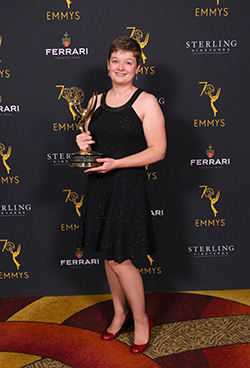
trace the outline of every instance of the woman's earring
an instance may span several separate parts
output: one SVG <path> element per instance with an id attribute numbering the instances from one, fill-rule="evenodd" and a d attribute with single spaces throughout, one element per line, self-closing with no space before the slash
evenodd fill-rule
<path id="1" fill-rule="evenodd" d="M 109 77 L 110 75 L 109 69 L 107 73 L 108 75 Z"/>
<path id="2" fill-rule="evenodd" d="M 137 73 L 135 77 L 136 81 L 138 81 L 138 75 Z"/>

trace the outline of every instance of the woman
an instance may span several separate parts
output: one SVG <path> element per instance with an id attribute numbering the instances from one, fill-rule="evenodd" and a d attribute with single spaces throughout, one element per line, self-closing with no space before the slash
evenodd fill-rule
<path id="1" fill-rule="evenodd" d="M 143 282 L 141 276 L 133 263 L 149 253 L 151 244 L 151 216 L 146 194 L 146 182 L 145 165 L 154 163 L 164 158 L 166 149 L 165 121 L 160 106 L 154 96 L 136 88 L 133 84 L 134 77 L 138 74 L 140 68 L 141 52 L 140 46 L 134 39 L 124 36 L 114 40 L 110 47 L 107 64 L 108 72 L 112 82 L 112 89 L 98 96 L 96 109 L 90 121 L 86 123 L 86 133 L 79 134 L 76 139 L 80 149 L 92 148 L 96 151 L 105 153 L 105 158 L 98 159 L 99 167 L 87 169 L 85 173 L 89 174 L 85 197 L 82 227 L 84 253 L 97 251 L 101 253 L 105 260 L 105 269 L 112 296 L 114 311 L 114 316 L 111 323 L 101 336 L 103 340 L 111 340 L 117 337 L 124 323 L 128 320 L 130 308 L 132 312 L 134 321 L 134 342 L 131 348 L 131 353 L 140 353 L 147 349 L 153 322 L 146 314 Z"/>

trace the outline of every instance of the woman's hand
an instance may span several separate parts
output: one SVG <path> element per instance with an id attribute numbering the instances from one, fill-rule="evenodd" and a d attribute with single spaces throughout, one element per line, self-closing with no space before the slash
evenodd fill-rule
<path id="1" fill-rule="evenodd" d="M 95 142 L 92 138 L 91 134 L 88 130 L 86 133 L 82 133 L 77 135 L 76 138 L 76 142 L 78 146 L 81 150 L 85 150 L 90 148 L 90 145 L 95 143 Z"/>
<path id="2" fill-rule="evenodd" d="M 91 174 L 91 173 L 95 173 L 104 174 L 110 171 L 118 168 L 117 160 L 110 158 L 102 158 L 95 160 L 99 163 L 103 165 L 96 167 L 85 170 L 84 173 Z"/>

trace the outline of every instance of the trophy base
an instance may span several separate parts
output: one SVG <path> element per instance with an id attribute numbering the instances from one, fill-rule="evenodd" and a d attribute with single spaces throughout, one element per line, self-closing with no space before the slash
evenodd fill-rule
<path id="1" fill-rule="evenodd" d="M 101 164 L 97 162 L 96 163 L 96 159 L 100 158 L 104 155 L 102 153 L 87 151 L 78 151 L 80 152 L 71 153 L 70 158 L 69 167 L 74 168 L 91 168 L 101 166 Z"/>

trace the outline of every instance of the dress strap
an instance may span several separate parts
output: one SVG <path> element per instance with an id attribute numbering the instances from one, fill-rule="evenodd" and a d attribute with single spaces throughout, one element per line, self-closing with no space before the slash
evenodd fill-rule
<path id="1" fill-rule="evenodd" d="M 135 101 L 143 91 L 142 89 L 138 88 L 134 93 L 130 99 L 127 103 L 129 106 L 132 106 Z"/>
<path id="2" fill-rule="evenodd" d="M 106 104 L 106 97 L 108 90 L 104 91 L 106 92 L 103 92 L 101 99 L 101 105 L 103 108 Z"/>

